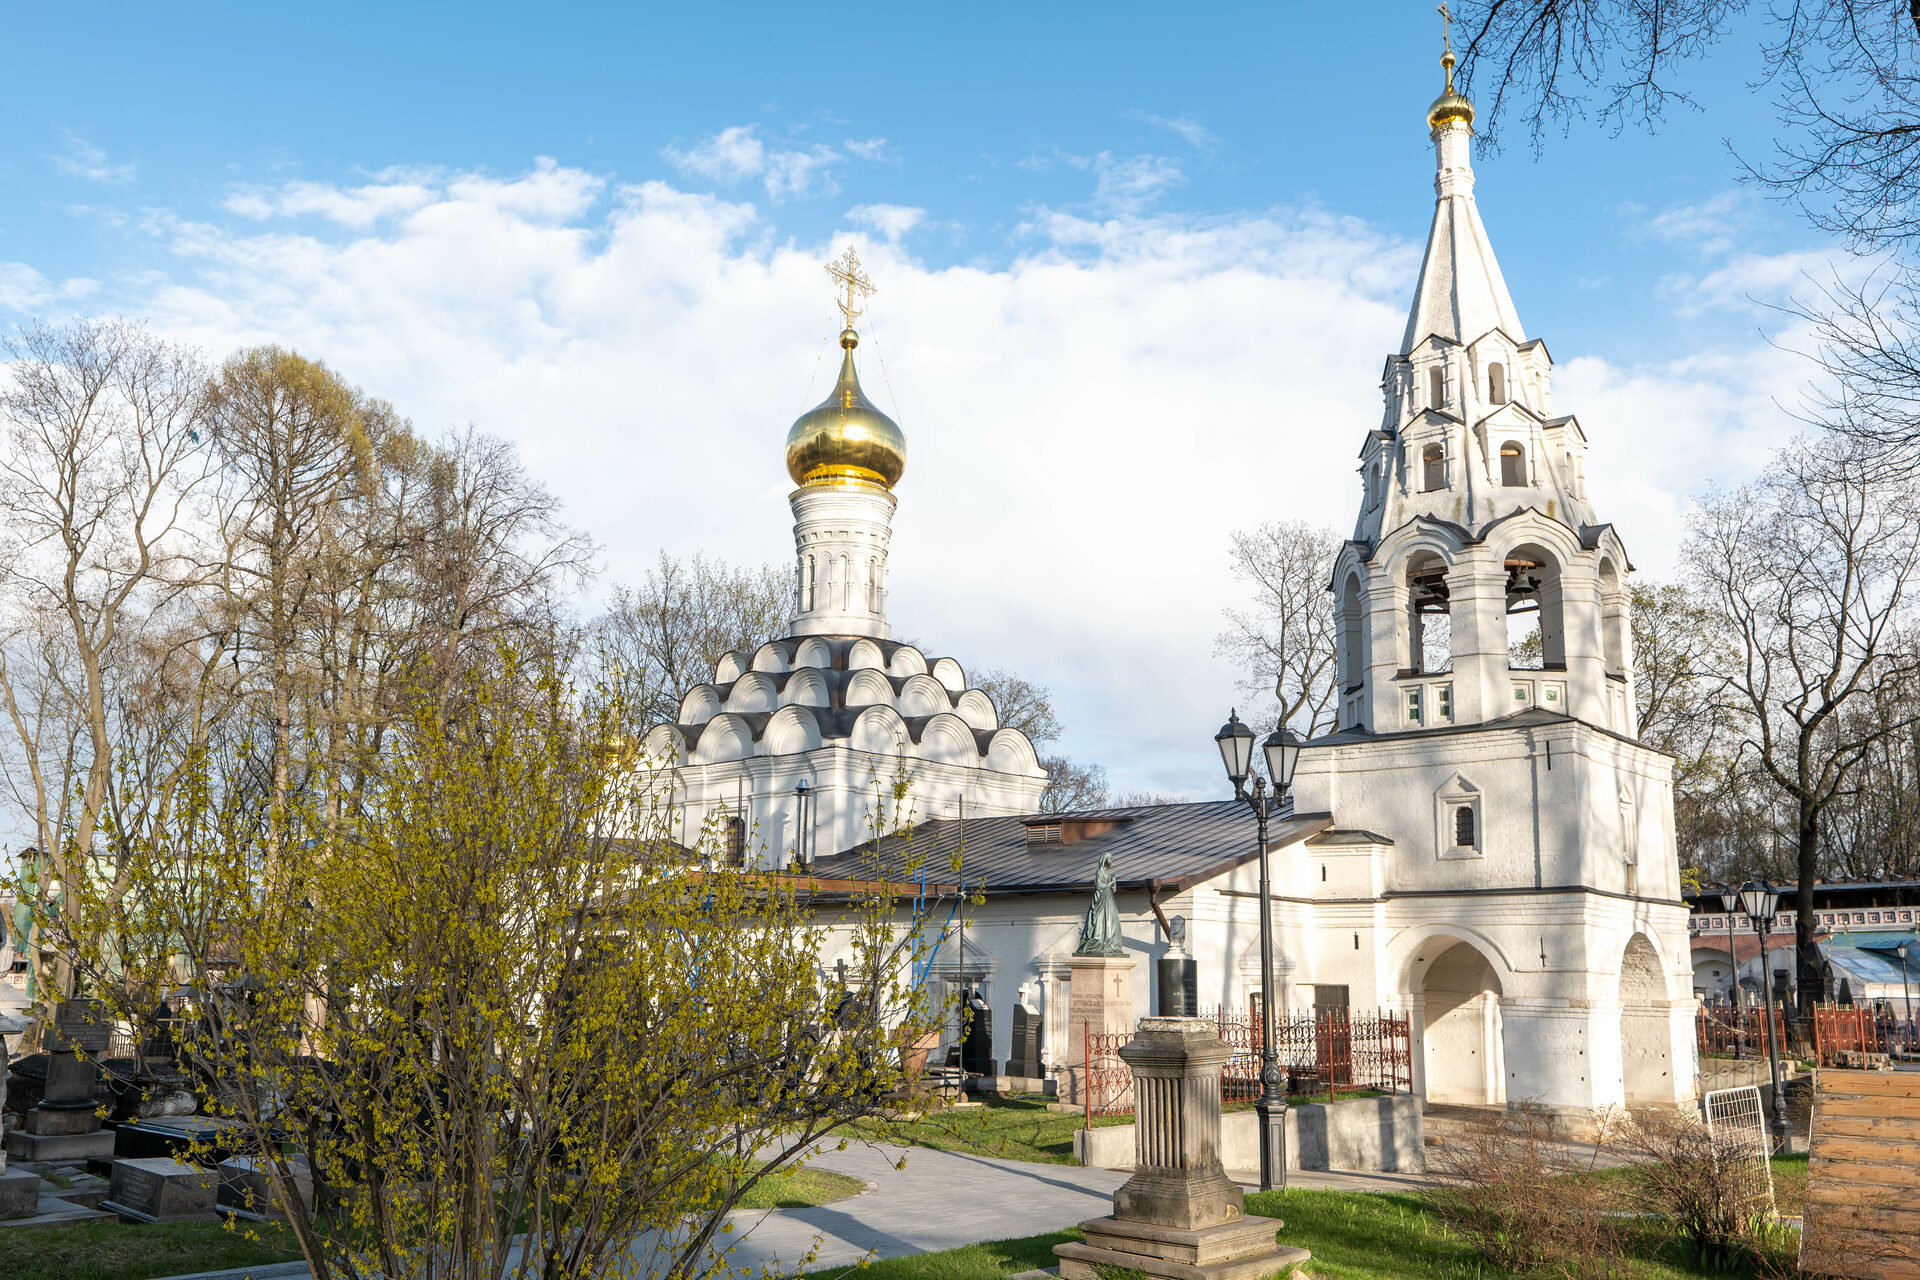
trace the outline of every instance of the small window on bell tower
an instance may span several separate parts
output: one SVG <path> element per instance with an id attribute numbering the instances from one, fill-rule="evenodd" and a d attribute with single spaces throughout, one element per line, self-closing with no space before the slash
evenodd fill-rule
<path id="1" fill-rule="evenodd" d="M 1436 365 L 1428 371 L 1428 402 L 1430 408 L 1439 409 L 1446 405 L 1444 369 Z"/>
<path id="2" fill-rule="evenodd" d="M 1508 399 L 1504 366 L 1500 363 L 1496 362 L 1489 365 L 1488 375 L 1490 404 L 1501 405 L 1507 403 Z"/>
<path id="3" fill-rule="evenodd" d="M 1446 467 L 1444 449 L 1439 445 L 1428 445 L 1423 452 L 1423 491 L 1433 491 L 1445 488 L 1446 482 Z"/>
<path id="4" fill-rule="evenodd" d="M 1500 446 L 1500 451 L 1502 485 L 1506 487 L 1524 487 L 1527 483 L 1527 464 L 1525 448 L 1520 442 L 1509 440 Z"/>

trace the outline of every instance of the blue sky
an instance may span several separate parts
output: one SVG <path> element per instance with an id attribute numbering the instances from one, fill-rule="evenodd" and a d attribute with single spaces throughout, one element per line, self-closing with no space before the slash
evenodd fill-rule
<path id="1" fill-rule="evenodd" d="M 1107 762 L 1120 784 L 1196 794 L 1211 786 L 1208 735 L 1236 691 L 1210 640 L 1240 590 L 1225 573 L 1225 528 L 1302 514 L 1344 528 L 1353 516 L 1351 456 L 1379 412 L 1374 377 L 1398 334 L 1431 209 L 1432 156 L 1421 118 L 1438 85 L 1438 19 L 1424 2 L 1243 6 L 655 6 L 44 6 L 13 12 L 0 88 L 0 324 L 85 311 L 138 314 L 215 352 L 273 339 L 326 359 L 436 432 L 469 422 L 510 438 L 604 548 L 608 581 L 636 575 L 658 547 L 784 562 L 790 547 L 777 440 L 808 398 L 833 317 L 816 263 L 851 237 L 875 265 L 885 370 L 867 368 L 914 443 L 895 551 L 895 626 L 973 666 L 1012 666 L 1055 688 L 1074 754 Z M 1519 133 L 1479 166 L 1478 197 L 1523 320 L 1560 361 L 1558 409 L 1579 413 L 1594 444 L 1593 492 L 1621 524 L 1643 572 L 1670 573 L 1687 495 L 1712 480 L 1738 481 L 1789 428 L 1773 405 L 1802 375 L 1760 335 L 1785 326 L 1768 310 L 1832 254 L 1793 214 L 1741 187 L 1726 143 L 1763 156 L 1773 131 L 1751 38 L 1735 38 L 1685 79 L 1702 110 L 1677 109 L 1655 134 L 1577 124 L 1537 157 Z"/>

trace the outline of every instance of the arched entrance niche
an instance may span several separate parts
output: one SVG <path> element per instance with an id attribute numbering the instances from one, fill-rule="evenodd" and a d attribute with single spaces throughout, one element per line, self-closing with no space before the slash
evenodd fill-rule
<path id="1" fill-rule="evenodd" d="M 1625 948 L 1620 974 L 1619 993 L 1621 1031 L 1622 1089 L 1626 1105 L 1673 1101 L 1670 1022 L 1666 983 L 1659 956 L 1644 934 L 1635 934 Z"/>
<path id="2" fill-rule="evenodd" d="M 1417 962 L 1413 992 L 1420 1000 L 1423 1013 L 1422 1043 L 1415 1049 L 1423 1058 L 1427 1102 L 1475 1105 L 1504 1105 L 1506 1073 L 1501 1002 L 1502 988 L 1493 964 L 1472 944 L 1437 936 L 1424 945 L 1421 954 L 1431 959 L 1421 974 Z"/>

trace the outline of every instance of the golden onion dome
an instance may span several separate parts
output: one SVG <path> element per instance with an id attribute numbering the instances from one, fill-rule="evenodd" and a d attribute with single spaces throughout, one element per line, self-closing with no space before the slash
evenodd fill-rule
<path id="1" fill-rule="evenodd" d="M 839 336 L 844 353 L 839 379 L 827 399 L 795 421 L 786 440 L 786 466 L 796 484 L 869 482 L 891 489 L 900 479 L 906 465 L 906 440 L 898 425 L 872 405 L 862 393 L 852 354 L 859 337 L 850 327 Z"/>
<path id="2" fill-rule="evenodd" d="M 1455 59 L 1452 51 L 1448 48 L 1441 61 L 1446 77 L 1444 90 L 1434 101 L 1429 109 L 1427 116 L 1430 128 L 1437 129 L 1447 122 L 1458 119 L 1468 126 L 1472 124 L 1475 114 L 1474 107 L 1469 99 L 1455 91 L 1453 83 L 1453 70 Z"/>

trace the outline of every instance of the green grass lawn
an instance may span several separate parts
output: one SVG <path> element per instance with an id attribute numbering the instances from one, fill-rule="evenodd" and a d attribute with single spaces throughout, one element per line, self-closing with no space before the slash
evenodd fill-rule
<path id="1" fill-rule="evenodd" d="M 909 1143 L 930 1148 L 1041 1163 L 1073 1164 L 1072 1135 L 1085 1123 L 1082 1112 L 1049 1112 L 1044 1098 L 1026 1097 L 986 1102 L 982 1107 L 936 1109 L 915 1122 L 869 1122 L 850 1131 L 853 1135 Z M 1131 1116 L 1095 1117 L 1095 1126 L 1131 1123 Z"/>
<path id="2" fill-rule="evenodd" d="M 743 1209 L 805 1208 L 829 1203 L 863 1193 L 866 1182 L 860 1178 L 806 1166 L 781 1170 L 764 1177 L 749 1190 L 737 1207 Z"/>
<path id="3" fill-rule="evenodd" d="M 204 1222 L 132 1226 L 105 1221 L 65 1227 L 31 1227 L 0 1229 L 0 1276 L 53 1280 L 133 1280 L 283 1262 L 300 1257 L 290 1235 L 268 1226 L 245 1224 L 230 1232 L 224 1223 L 210 1219 Z"/>
<path id="4" fill-rule="evenodd" d="M 1314 1256 L 1309 1271 L 1324 1280 L 1523 1280 L 1521 1276 L 1487 1267 L 1469 1245 L 1428 1212 L 1418 1195 L 1300 1189 L 1247 1195 L 1248 1213 L 1281 1218 L 1286 1224 L 1279 1238 L 1285 1244 L 1308 1248 Z M 1000 1280 L 1013 1273 L 1056 1265 L 1052 1245 L 1082 1238 L 1076 1230 L 1065 1231 L 875 1262 L 859 1271 L 862 1280 Z M 1710 1275 L 1726 1280 L 1752 1279 L 1758 1272 L 1701 1271 L 1685 1263 L 1659 1230 L 1649 1224 L 1629 1244 L 1637 1280 L 1685 1280 Z M 1784 1157 L 1774 1162 L 1778 1202 L 1784 1213 L 1797 1214 L 1797 1201 L 1788 1198 L 1804 1186 L 1806 1157 Z M 818 1280 L 848 1275 L 854 1268 L 839 1267 L 809 1273 Z M 1622 1168 L 1601 1173 L 1607 1181 L 1624 1181 L 1632 1172 Z"/>

